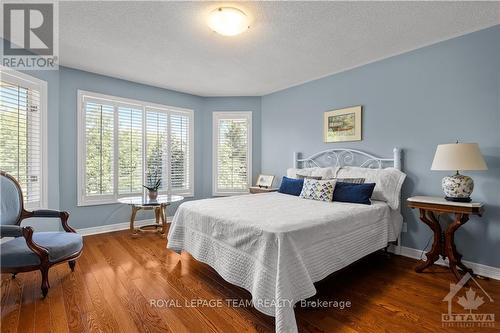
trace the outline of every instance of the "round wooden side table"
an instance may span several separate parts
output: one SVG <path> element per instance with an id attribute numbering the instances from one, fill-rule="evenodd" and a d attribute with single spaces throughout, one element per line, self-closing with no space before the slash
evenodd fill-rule
<path id="1" fill-rule="evenodd" d="M 163 236 L 166 232 L 166 208 L 172 203 L 184 200 L 184 196 L 174 195 L 159 195 L 156 200 L 151 200 L 146 196 L 125 197 L 117 199 L 119 202 L 131 206 L 130 230 L 134 236 L 139 232 L 149 231 L 160 232 Z M 134 226 L 136 214 L 140 210 L 154 210 L 156 223 L 142 226 L 137 228 Z"/>

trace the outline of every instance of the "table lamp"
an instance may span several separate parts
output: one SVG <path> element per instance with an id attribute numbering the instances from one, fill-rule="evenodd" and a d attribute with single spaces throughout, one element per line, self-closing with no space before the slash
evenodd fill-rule
<path id="1" fill-rule="evenodd" d="M 442 178 L 442 188 L 445 194 L 445 199 L 449 201 L 462 202 L 471 202 L 470 196 L 473 190 L 474 186 L 472 178 L 460 174 L 458 171 L 487 170 L 487 166 L 477 143 L 458 143 L 447 144 L 441 144 L 437 146 L 431 170 L 457 171 L 455 175 Z"/>

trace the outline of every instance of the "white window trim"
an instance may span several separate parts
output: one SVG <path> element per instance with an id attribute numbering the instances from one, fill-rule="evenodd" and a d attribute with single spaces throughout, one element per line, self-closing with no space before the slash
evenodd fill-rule
<path id="1" fill-rule="evenodd" d="M 48 207 L 48 143 L 47 130 L 48 122 L 47 118 L 48 102 L 48 86 L 46 81 L 37 78 L 30 75 L 0 66 L 0 79 L 15 84 L 39 90 L 40 94 L 40 140 L 41 148 L 40 152 L 41 156 L 41 174 L 40 202 L 39 206 L 29 205 L 29 204 L 25 206 L 26 209 L 31 210 L 39 209 Z"/>
<path id="2" fill-rule="evenodd" d="M 146 108 L 151 108 L 163 110 L 175 114 L 186 114 L 190 117 L 189 138 L 190 151 L 189 162 L 189 175 L 190 191 L 168 190 L 173 194 L 181 195 L 185 197 L 194 197 L 194 157 L 195 153 L 194 148 L 194 111 L 190 109 L 182 108 L 115 96 L 88 91 L 78 89 L 77 98 L 77 206 L 90 206 L 97 205 L 114 204 L 118 203 L 118 198 L 137 195 L 135 196 L 143 195 L 143 193 L 118 194 L 117 189 L 117 183 L 118 179 L 114 179 L 115 183 L 115 190 L 113 195 L 109 195 L 89 196 L 85 196 L 85 132 L 84 128 L 85 124 L 85 113 L 83 109 L 83 98 L 84 96 L 90 99 L 105 101 L 114 106 L 135 106 L 142 109 L 143 113 L 143 135 L 145 135 L 145 112 Z M 146 140 L 143 140 L 143 152 L 145 153 Z M 143 168 L 145 165 L 145 154 L 143 154 Z M 170 147 L 168 147 L 167 155 L 170 156 Z M 143 182 L 145 182 L 145 174 L 143 169 Z M 170 165 L 168 172 L 170 175 Z"/>
<path id="3" fill-rule="evenodd" d="M 252 141 L 253 143 L 252 134 L 252 111 L 246 111 L 230 112 L 218 111 L 213 113 L 213 121 L 212 134 L 213 138 L 212 151 L 212 192 L 213 196 L 228 196 L 248 193 L 248 188 L 241 191 L 221 191 L 217 188 L 218 172 L 218 151 L 217 147 L 219 139 L 218 122 L 221 119 L 246 119 L 248 122 L 248 136 L 247 157 L 248 155 L 247 164 L 247 187 L 250 187 L 252 182 Z"/>

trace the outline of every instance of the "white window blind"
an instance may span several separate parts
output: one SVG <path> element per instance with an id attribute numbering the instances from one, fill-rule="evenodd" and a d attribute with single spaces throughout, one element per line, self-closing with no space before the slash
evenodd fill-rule
<path id="1" fill-rule="evenodd" d="M 79 91 L 79 100 L 81 113 L 79 117 L 79 180 L 84 186 L 79 186 L 78 205 L 113 203 L 120 197 L 144 194 L 143 185 L 149 185 L 149 179 L 161 178 L 160 193 L 176 193 L 186 196 L 193 196 L 192 174 L 193 116 L 192 111 L 131 100 L 88 92 Z"/>
<path id="2" fill-rule="evenodd" d="M 214 118 L 214 195 L 228 195 L 237 193 L 248 192 L 248 188 L 251 183 L 251 112 L 239 112 L 235 113 L 215 112 Z"/>
<path id="3" fill-rule="evenodd" d="M 2 72 L 0 78 L 0 169 L 8 173 L 17 179 L 23 191 L 24 203 L 28 209 L 33 209 L 46 207 L 44 169 L 44 136 L 42 123 L 43 119 L 43 110 L 46 90 L 46 86 L 44 82 L 26 75 L 18 76 Z"/>
<path id="4" fill-rule="evenodd" d="M 170 152 L 171 156 L 171 166 L 170 175 L 172 186 L 172 190 L 175 192 L 180 192 L 185 191 L 191 187 L 191 182 L 190 167 L 192 162 L 191 158 L 192 156 L 190 146 L 191 139 L 189 129 L 191 125 L 190 123 L 190 119 L 187 115 L 173 113 L 171 116 L 170 126 L 171 140 Z"/>
<path id="5" fill-rule="evenodd" d="M 85 144 L 86 150 L 85 159 L 86 163 L 85 168 L 85 181 L 86 194 L 90 196 L 97 195 L 113 195 L 114 191 L 114 127 L 114 108 L 112 105 L 100 102 L 88 101 L 84 101 L 85 125 Z"/>
<path id="6" fill-rule="evenodd" d="M 120 107 L 118 109 L 118 161 L 118 186 L 118 190 L 119 194 L 138 193 L 142 192 L 143 179 L 142 175 L 143 165 L 143 141 L 142 137 L 143 127 L 143 113 L 142 109 L 133 107 Z"/>
<path id="7" fill-rule="evenodd" d="M 165 110 L 146 108 L 146 145 L 147 149 L 146 160 L 147 167 L 146 176 L 150 177 L 153 179 L 160 176 L 162 180 L 160 190 L 167 191 L 168 179 L 168 112 Z"/>

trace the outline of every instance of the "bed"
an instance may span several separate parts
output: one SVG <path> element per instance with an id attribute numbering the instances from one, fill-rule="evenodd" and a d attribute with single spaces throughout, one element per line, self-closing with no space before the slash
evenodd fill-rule
<path id="1" fill-rule="evenodd" d="M 187 251 L 196 259 L 210 265 L 228 282 L 241 287 L 251 293 L 254 307 L 265 314 L 276 317 L 276 332 L 298 332 L 293 307 L 296 302 L 313 296 L 316 292 L 314 283 L 369 254 L 386 247 L 391 242 L 398 241 L 402 224 L 402 217 L 398 206 L 388 200 L 372 200 L 372 205 L 366 205 L 338 202 L 326 202 L 303 199 L 295 196 L 275 192 L 208 199 L 186 202 L 178 208 L 169 230 L 167 247 L 177 252 Z M 400 166 L 400 149 L 394 149 L 394 159 L 381 159 L 360 151 L 345 149 L 332 149 L 301 159 L 299 154 L 294 154 L 294 168 L 312 172 L 325 170 L 350 176 L 353 171 L 371 173 L 373 169 L 388 170 L 382 168 L 388 164 L 398 170 Z M 360 165 L 355 169 L 348 169 L 345 164 Z"/>

